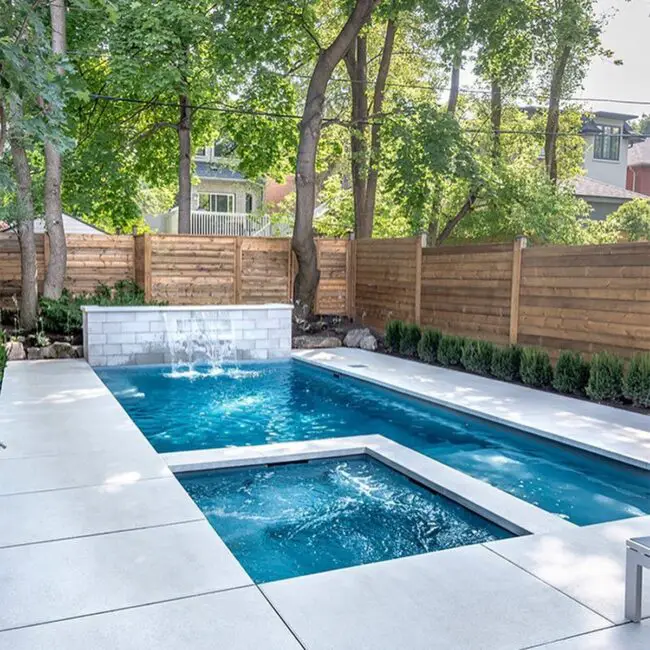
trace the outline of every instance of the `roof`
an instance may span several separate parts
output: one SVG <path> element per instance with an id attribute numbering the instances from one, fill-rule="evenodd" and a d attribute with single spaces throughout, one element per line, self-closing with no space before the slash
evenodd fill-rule
<path id="1" fill-rule="evenodd" d="M 215 163 L 201 161 L 197 161 L 195 173 L 200 178 L 209 178 L 227 180 L 244 181 L 248 180 L 241 172 L 226 166 Z"/>
<path id="2" fill-rule="evenodd" d="M 638 198 L 648 200 L 648 196 L 616 186 L 585 176 L 580 176 L 571 181 L 577 196 L 585 197 L 606 199 L 631 200 Z"/>
<path id="3" fill-rule="evenodd" d="M 637 166 L 650 165 L 650 137 L 634 144 L 628 151 L 628 166 Z"/>
<path id="4" fill-rule="evenodd" d="M 67 234 L 89 234 L 100 235 L 107 234 L 104 230 L 69 215 L 63 213 L 63 223 L 64 229 Z M 45 224 L 43 219 L 36 219 L 34 222 L 34 233 L 45 233 Z M 11 226 L 3 222 L 0 222 L 0 232 L 12 229 Z"/>

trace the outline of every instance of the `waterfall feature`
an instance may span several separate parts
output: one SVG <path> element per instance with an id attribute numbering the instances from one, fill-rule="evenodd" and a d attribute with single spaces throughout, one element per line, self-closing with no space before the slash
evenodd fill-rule
<path id="1" fill-rule="evenodd" d="M 163 312 L 165 327 L 165 341 L 172 369 L 170 374 L 173 376 L 194 377 L 223 374 L 223 363 L 237 360 L 235 332 L 232 321 L 216 321 L 204 312 L 195 311 L 190 320 L 172 312 Z"/>

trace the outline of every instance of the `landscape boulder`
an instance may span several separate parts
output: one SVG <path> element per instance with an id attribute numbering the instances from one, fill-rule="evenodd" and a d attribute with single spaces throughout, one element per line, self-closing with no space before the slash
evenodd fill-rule
<path id="1" fill-rule="evenodd" d="M 22 342 L 18 341 L 11 341 L 5 344 L 7 355 L 7 361 L 20 361 L 26 359 L 26 354 L 24 346 Z"/>
<path id="2" fill-rule="evenodd" d="M 293 338 L 293 348 L 302 349 L 327 348 L 340 347 L 341 343 L 340 339 L 334 336 L 322 335 L 302 335 Z"/>
<path id="3" fill-rule="evenodd" d="M 66 342 L 55 342 L 41 349 L 41 359 L 68 359 L 77 358 L 78 354 L 77 353 L 76 346 Z"/>
<path id="4" fill-rule="evenodd" d="M 377 349 L 377 340 L 367 327 L 358 329 L 350 330 L 346 335 L 343 344 L 347 347 L 356 348 L 360 348 L 365 350 L 374 351 Z"/>

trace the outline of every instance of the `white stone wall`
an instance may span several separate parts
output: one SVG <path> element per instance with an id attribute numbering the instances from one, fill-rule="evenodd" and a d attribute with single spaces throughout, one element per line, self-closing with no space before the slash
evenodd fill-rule
<path id="1" fill-rule="evenodd" d="M 291 305 L 270 304 L 266 305 L 250 305 L 187 307 L 106 307 L 90 306 L 82 307 L 84 314 L 84 351 L 87 361 L 93 366 L 148 364 L 216 360 L 220 352 L 225 352 L 224 360 L 262 360 L 288 357 L 291 351 Z"/>

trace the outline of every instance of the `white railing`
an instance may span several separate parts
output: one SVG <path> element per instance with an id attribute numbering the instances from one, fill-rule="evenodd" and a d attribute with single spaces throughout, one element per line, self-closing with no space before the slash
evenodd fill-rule
<path id="1" fill-rule="evenodd" d="M 272 226 L 268 216 L 259 216 L 243 213 L 228 213 L 197 210 L 191 212 L 190 227 L 190 234 L 237 236 L 272 236 Z"/>

